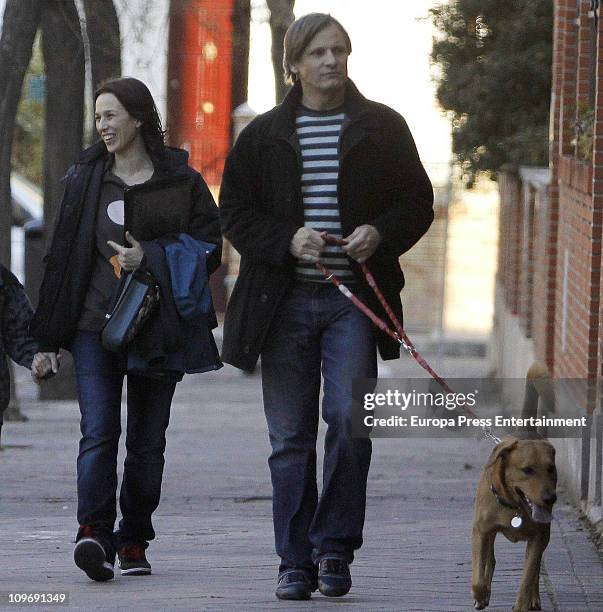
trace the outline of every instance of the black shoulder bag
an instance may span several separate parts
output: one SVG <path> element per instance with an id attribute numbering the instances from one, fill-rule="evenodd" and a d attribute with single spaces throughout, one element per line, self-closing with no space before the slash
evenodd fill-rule
<path id="1" fill-rule="evenodd" d="M 159 303 L 159 288 L 151 274 L 141 270 L 136 270 L 126 275 L 120 287 L 119 295 L 111 312 L 106 315 L 106 321 L 101 333 L 101 341 L 104 348 L 110 351 L 119 352 L 123 351 L 139 332 Z"/>

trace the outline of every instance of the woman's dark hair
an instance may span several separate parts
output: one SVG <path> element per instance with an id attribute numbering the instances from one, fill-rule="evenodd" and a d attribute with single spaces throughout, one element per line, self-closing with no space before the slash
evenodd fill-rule
<path id="1" fill-rule="evenodd" d="M 158 161 L 163 159 L 165 155 L 165 132 L 162 127 L 160 116 L 151 93 L 145 84 L 137 79 L 129 77 L 109 79 L 101 83 L 94 94 L 94 102 L 102 93 L 109 93 L 114 95 L 131 116 L 141 122 L 141 134 L 147 150 L 150 156 Z"/>

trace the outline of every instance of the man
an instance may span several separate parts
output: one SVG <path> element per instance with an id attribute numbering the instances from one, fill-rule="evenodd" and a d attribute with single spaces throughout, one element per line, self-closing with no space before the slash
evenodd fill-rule
<path id="1" fill-rule="evenodd" d="M 365 280 L 358 264 L 366 261 L 389 304 L 401 321 L 400 291 L 404 282 L 397 258 L 416 243 L 433 221 L 433 192 L 405 121 L 394 110 L 363 98 L 347 75 L 347 60 L 352 48 L 349 36 L 339 22 L 329 15 L 314 13 L 294 21 L 285 35 L 284 70 L 293 86 L 281 105 L 255 119 L 241 134 L 226 163 L 221 191 L 220 206 L 223 233 L 241 254 L 240 272 L 227 310 L 224 333 L 223 360 L 243 369 L 252 369 L 261 353 L 264 405 L 272 448 L 269 463 L 273 487 L 273 514 L 277 555 L 281 557 L 276 595 L 279 599 L 308 599 L 317 586 L 325 596 L 343 596 L 352 587 L 349 566 L 362 541 L 371 441 L 351 437 L 352 379 L 377 376 L 376 342 L 384 359 L 399 358 L 399 344 L 372 327 L 371 322 L 314 267 L 322 261 L 382 318 L 388 318 Z M 324 381 L 322 415 L 327 424 L 322 495 L 318 496 L 316 480 L 316 448 L 321 370 Z M 346 239 L 343 247 L 325 245 L 324 234 Z"/>

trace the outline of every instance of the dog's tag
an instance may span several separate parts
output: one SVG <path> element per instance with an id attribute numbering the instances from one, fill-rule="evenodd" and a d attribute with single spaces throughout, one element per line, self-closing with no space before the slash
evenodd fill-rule
<path id="1" fill-rule="evenodd" d="M 511 526 L 514 528 L 520 528 L 523 522 L 521 517 L 519 516 L 514 516 L 511 520 Z"/>

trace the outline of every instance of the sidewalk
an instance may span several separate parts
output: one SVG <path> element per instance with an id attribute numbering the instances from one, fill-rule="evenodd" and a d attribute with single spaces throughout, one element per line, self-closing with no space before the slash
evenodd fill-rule
<path id="1" fill-rule="evenodd" d="M 273 595 L 278 562 L 273 552 L 270 480 L 267 463 L 269 446 L 262 408 L 259 376 L 246 376 L 227 366 L 219 372 L 184 378 L 176 393 L 168 436 L 163 496 L 155 521 L 158 536 L 149 549 L 153 576 L 120 578 L 108 583 L 93 583 L 72 564 L 72 542 L 75 532 L 75 464 L 78 436 L 78 410 L 75 402 L 36 403 L 33 386 L 20 370 L 22 407 L 30 422 L 5 424 L 4 449 L 0 454 L 0 591 L 6 603 L 6 592 L 68 592 L 69 605 L 52 608 L 76 610 L 245 610 L 462 611 L 473 610 L 470 589 L 473 496 L 480 472 L 491 449 L 490 443 L 468 440 L 376 439 L 370 476 L 365 542 L 352 567 L 354 586 L 348 596 L 335 600 L 314 594 L 311 602 L 279 602 Z M 560 495 L 541 584 L 543 610 L 578 612 L 603 610 L 603 563 L 576 515 Z M 497 562 L 490 611 L 510 610 L 519 584 L 525 545 L 508 543 L 501 535 L 497 540 Z M 444 376 L 468 377 L 486 375 L 484 362 L 478 358 L 448 358 L 437 366 Z M 380 376 L 422 376 L 420 368 L 407 357 L 399 362 L 388 362 Z M 0 605 L 0 610 L 26 607 Z"/>

